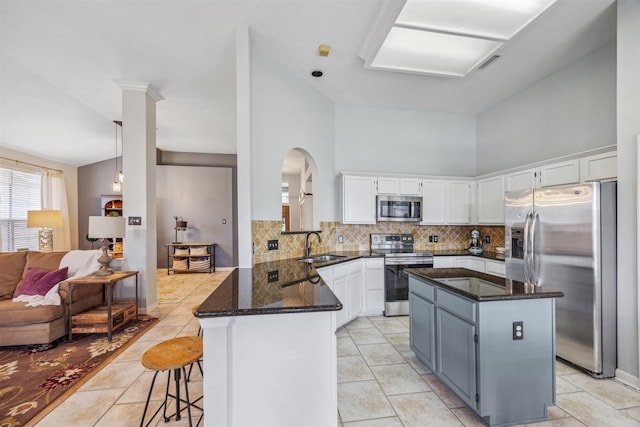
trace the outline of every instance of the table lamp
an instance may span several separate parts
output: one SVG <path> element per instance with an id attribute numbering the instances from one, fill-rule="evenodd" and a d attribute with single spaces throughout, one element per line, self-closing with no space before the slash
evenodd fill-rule
<path id="1" fill-rule="evenodd" d="M 125 218 L 112 216 L 89 216 L 88 234 L 90 238 L 97 238 L 101 239 L 101 247 L 102 253 L 97 261 L 101 264 L 99 268 L 94 274 L 98 276 L 104 276 L 112 274 L 113 270 L 109 266 L 112 259 L 108 252 L 109 239 L 121 238 L 125 236 Z"/>
<path id="2" fill-rule="evenodd" d="M 29 210 L 27 213 L 27 227 L 32 228 L 39 227 L 38 237 L 39 245 L 39 251 L 44 252 L 49 252 L 53 251 L 53 232 L 52 228 L 57 227 L 62 227 L 63 223 L 62 212 L 59 210 Z"/>

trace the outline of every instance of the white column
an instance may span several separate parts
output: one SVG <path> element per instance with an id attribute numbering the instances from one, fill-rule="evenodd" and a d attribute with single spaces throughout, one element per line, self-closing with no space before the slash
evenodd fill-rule
<path id="1" fill-rule="evenodd" d="M 156 195 L 156 103 L 163 99 L 151 89 L 149 83 L 139 82 L 126 82 L 118 81 L 122 91 L 123 113 L 122 117 L 123 125 L 123 215 L 127 217 L 142 217 L 141 225 L 127 225 L 126 235 L 124 243 L 124 264 L 123 269 L 140 271 L 139 278 L 139 306 L 142 312 L 148 312 L 157 302 L 156 277 L 157 262 Z"/>
<path id="2" fill-rule="evenodd" d="M 237 159 L 238 227 L 238 247 L 239 267 L 252 267 L 252 228 L 251 221 L 252 217 L 251 190 L 251 117 L 250 113 L 251 107 L 251 60 L 250 31 L 247 25 L 238 26 L 236 33 L 236 76 L 237 110 Z"/>

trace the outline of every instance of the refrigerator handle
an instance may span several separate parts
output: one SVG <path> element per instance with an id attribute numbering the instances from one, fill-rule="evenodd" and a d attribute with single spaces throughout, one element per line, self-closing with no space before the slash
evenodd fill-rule
<path id="1" fill-rule="evenodd" d="M 524 251 L 523 256 L 524 278 L 526 283 L 531 283 L 530 267 L 530 263 L 529 259 L 530 255 L 529 246 L 529 240 L 530 222 L 532 215 L 532 211 L 529 211 L 526 215 L 524 227 L 524 236 L 523 249 Z"/>
<path id="2" fill-rule="evenodd" d="M 530 229 L 530 252 L 531 266 L 530 270 L 531 274 L 531 283 L 538 286 L 538 275 L 536 271 L 535 246 L 535 232 L 536 224 L 538 221 L 539 216 L 537 211 L 533 211 L 532 215 Z"/>

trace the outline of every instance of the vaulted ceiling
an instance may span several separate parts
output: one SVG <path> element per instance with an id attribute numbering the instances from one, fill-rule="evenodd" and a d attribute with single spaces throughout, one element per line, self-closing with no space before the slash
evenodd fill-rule
<path id="1" fill-rule="evenodd" d="M 157 147 L 163 150 L 212 153 L 235 153 L 235 30 L 238 24 L 249 25 L 256 49 L 263 49 L 288 69 L 292 77 L 301 79 L 338 104 L 361 105 L 476 114 L 575 60 L 615 39 L 615 0 L 560 0 L 501 49 L 502 57 L 486 69 L 474 71 L 465 78 L 446 78 L 365 69 L 358 54 L 382 2 L 371 0 L 256 0 L 76 1 L 51 0 L 47 1 L 4 0 L 0 1 L 0 146 L 77 166 L 113 158 L 115 133 L 113 120 L 121 120 L 121 90 L 116 80 L 148 82 L 164 99 L 157 104 Z M 316 50 L 321 43 L 332 46 L 329 57 L 319 57 Z M 324 76 L 318 79 L 309 75 L 313 69 L 322 69 Z"/>

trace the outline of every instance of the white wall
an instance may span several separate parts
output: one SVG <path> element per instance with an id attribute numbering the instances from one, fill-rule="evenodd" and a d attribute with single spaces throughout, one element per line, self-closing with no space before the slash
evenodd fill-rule
<path id="1" fill-rule="evenodd" d="M 636 256 L 637 234 L 637 186 L 636 182 L 637 164 L 637 146 L 636 137 L 640 132 L 640 87 L 639 83 L 640 68 L 640 3 L 636 0 L 618 0 L 617 39 L 618 43 L 617 62 L 617 121 L 618 155 L 618 365 L 621 372 L 615 375 L 623 377 L 625 373 L 636 378 L 636 386 L 640 386 L 638 381 L 639 371 L 638 338 L 638 308 L 637 303 L 638 265 Z"/>
<path id="2" fill-rule="evenodd" d="M 519 93 L 491 107 L 477 115 L 477 171 L 478 175 L 616 144 L 616 43 L 612 42 L 530 86 Z"/>
<path id="3" fill-rule="evenodd" d="M 313 158 L 318 172 L 314 174 L 314 202 L 318 203 L 316 223 L 335 219 L 336 192 L 335 179 L 333 174 L 334 150 L 334 104 L 284 67 L 270 58 L 258 39 L 252 48 L 252 63 L 251 155 L 252 161 L 251 170 L 252 220 L 276 220 L 281 218 L 281 174 L 282 162 L 288 151 L 294 148 L 301 148 Z"/>
<path id="4" fill-rule="evenodd" d="M 71 249 L 78 249 L 78 176 L 76 167 L 52 161 L 20 152 L 0 147 L 0 156 L 12 159 L 30 163 L 55 169 L 60 169 L 64 172 L 65 185 L 67 193 L 67 200 L 69 212 L 70 232 L 70 237 Z"/>
<path id="5" fill-rule="evenodd" d="M 336 150 L 335 167 L 336 173 L 343 171 L 366 172 L 379 172 L 438 175 L 476 176 L 476 154 L 475 117 L 472 115 L 398 109 L 355 106 L 336 106 Z"/>

